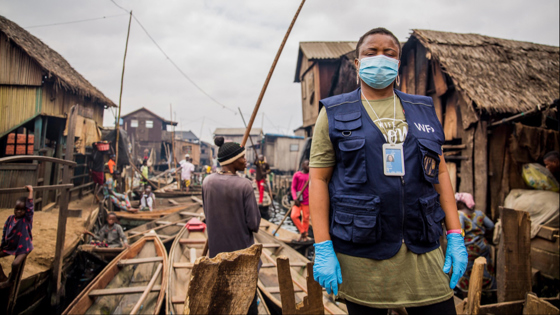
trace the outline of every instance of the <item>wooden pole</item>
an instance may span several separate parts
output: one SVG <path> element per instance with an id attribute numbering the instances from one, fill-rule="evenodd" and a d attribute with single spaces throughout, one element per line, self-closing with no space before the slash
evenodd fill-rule
<path id="1" fill-rule="evenodd" d="M 274 236 L 276 233 L 281 227 L 284 222 L 291 212 L 293 207 L 291 207 L 286 213 L 277 228 L 272 234 Z M 307 180 L 302 190 L 298 193 L 297 198 L 298 199 L 300 198 L 303 192 L 307 187 L 309 183 L 309 180 Z"/>
<path id="2" fill-rule="evenodd" d="M 293 18 L 291 23 L 288 29 L 278 50 L 274 60 L 268 74 L 260 93 L 250 119 L 245 133 L 242 141 L 240 146 L 245 146 L 246 142 L 255 119 L 259 109 L 261 103 L 277 63 L 287 40 L 292 29 L 303 6 L 306 0 L 302 0 L 302 1 L 296 13 Z"/>
<path id="3" fill-rule="evenodd" d="M 132 11 L 131 9 L 130 14 L 128 28 L 126 42 L 125 47 L 125 51 L 123 61 L 123 65 L 121 78 L 121 82 L 119 98 L 118 111 L 118 115 L 117 120 L 115 125 L 116 135 L 116 142 L 115 146 L 116 150 L 115 156 L 116 154 L 116 165 L 118 168 L 119 146 L 119 136 L 120 132 L 119 131 L 121 112 L 122 97 L 123 87 L 125 68 L 125 64 L 127 53 L 129 39 L 131 22 L 132 18 Z"/>
<path id="4" fill-rule="evenodd" d="M 175 126 L 171 126 L 173 127 L 172 136 L 172 149 L 173 155 L 174 167 L 177 167 L 177 161 L 175 147 Z M 176 175 L 177 181 L 177 189 L 179 190 L 181 189 L 181 185 L 180 178 L 178 173 L 178 171 Z M 172 104 L 170 104 L 170 120 L 172 123 L 173 117 Z"/>
<path id="5" fill-rule="evenodd" d="M 133 314 L 137 314 L 140 309 L 140 308 L 144 302 L 154 286 L 157 279 L 162 271 L 163 267 L 163 263 L 159 263 L 157 268 L 146 288 L 132 310 L 130 314 L 133 315 Z"/>
<path id="6" fill-rule="evenodd" d="M 62 296 L 64 295 L 64 288 L 61 282 L 61 274 L 63 262 L 63 258 L 68 210 L 68 204 L 70 200 L 70 193 L 68 188 L 64 188 L 61 193 L 59 213 L 58 219 L 57 234 L 55 249 L 55 253 L 53 265 L 53 281 L 55 288 L 52 294 L 51 301 L 51 305 L 58 305 Z M 77 107 L 75 104 L 71 109 L 68 118 L 68 130 L 67 134 L 65 159 L 73 162 L 74 138 L 77 114 Z M 62 184 L 70 184 L 73 169 L 68 165 L 64 165 Z"/>

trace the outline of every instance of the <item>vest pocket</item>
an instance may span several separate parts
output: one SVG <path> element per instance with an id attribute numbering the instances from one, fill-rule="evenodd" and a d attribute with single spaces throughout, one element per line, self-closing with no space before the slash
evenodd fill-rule
<path id="1" fill-rule="evenodd" d="M 365 244 L 369 244 L 377 242 L 379 240 L 381 232 L 380 226 L 381 225 L 377 224 L 377 219 L 379 210 L 376 210 L 373 215 L 354 215 L 353 235 L 352 240 L 354 243 Z"/>
<path id="2" fill-rule="evenodd" d="M 352 241 L 352 227 L 353 215 L 347 213 L 336 211 L 334 214 L 333 234 L 337 237 L 345 241 Z"/>
<path id="3" fill-rule="evenodd" d="M 344 180 L 349 183 L 363 184 L 367 182 L 365 151 L 365 138 L 359 138 L 357 139 L 351 139 L 339 142 L 338 146 L 341 152 L 341 159 L 344 166 Z"/>
<path id="4" fill-rule="evenodd" d="M 441 146 L 435 141 L 430 140 L 426 139 L 418 139 L 420 151 L 421 151 L 420 158 L 421 159 L 420 164 L 422 166 L 425 179 L 429 182 L 433 184 L 439 184 L 439 179 L 438 181 L 440 159 L 439 156 L 441 153 Z"/>
<path id="5" fill-rule="evenodd" d="M 353 196 L 342 195 L 333 197 L 331 201 L 333 205 L 334 213 L 334 219 L 332 232 L 334 236 L 346 241 L 351 241 L 357 244 L 371 244 L 377 242 L 381 236 L 381 226 L 378 222 L 379 218 L 379 210 L 380 198 L 377 196 Z"/>
<path id="6" fill-rule="evenodd" d="M 441 207 L 438 200 L 439 196 L 436 192 L 434 195 L 424 198 L 419 199 L 422 211 L 423 227 L 423 232 L 420 238 L 422 242 L 433 243 L 438 241 L 443 232 L 441 221 L 445 218 L 445 213 Z"/>

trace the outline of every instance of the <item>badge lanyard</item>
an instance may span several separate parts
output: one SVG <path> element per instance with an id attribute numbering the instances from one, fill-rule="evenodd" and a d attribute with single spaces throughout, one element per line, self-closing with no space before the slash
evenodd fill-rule
<path id="1" fill-rule="evenodd" d="M 362 95 L 377 118 L 381 126 L 385 131 L 388 143 L 384 143 L 382 147 L 383 157 L 383 165 L 384 175 L 389 176 L 405 176 L 404 163 L 403 145 L 394 143 L 383 123 L 381 121 L 378 115 L 369 102 L 362 91 Z M 396 97 L 393 92 L 394 110 L 393 127 L 393 131 L 395 131 L 396 112 Z"/>

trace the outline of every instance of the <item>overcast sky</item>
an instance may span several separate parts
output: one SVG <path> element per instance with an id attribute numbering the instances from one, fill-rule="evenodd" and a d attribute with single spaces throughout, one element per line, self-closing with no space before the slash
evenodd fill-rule
<path id="1" fill-rule="evenodd" d="M 390 29 L 401 41 L 405 41 L 413 28 L 465 33 L 474 33 L 503 38 L 559 46 L 559 0 L 479 0 L 367 1 L 307 0 L 284 49 L 261 106 L 260 113 L 265 113 L 264 132 L 292 134 L 293 130 L 302 124 L 300 84 L 293 82 L 299 41 L 355 41 L 369 29 L 380 26 Z M 170 58 L 198 85 L 216 100 L 235 111 L 240 107 L 248 119 L 285 32 L 301 0 L 189 0 L 148 1 L 144 0 L 113 0 L 135 15 Z M 27 30 L 59 53 L 79 72 L 96 87 L 117 104 L 118 100 L 128 17 L 125 13 L 109 0 L 0 0 L 0 14 L 24 27 L 106 17 L 102 19 L 78 23 L 28 28 Z M 216 127 L 243 127 L 240 116 L 218 105 L 198 90 L 176 70 L 133 19 L 129 45 L 122 102 L 122 115 L 143 106 L 166 118 L 170 118 L 170 103 L 176 113 L 179 129 L 192 131 L 209 142 Z M 114 123 L 114 115 L 109 111 L 105 111 L 105 125 Z M 255 121 L 256 128 L 262 125 L 262 114 Z"/>

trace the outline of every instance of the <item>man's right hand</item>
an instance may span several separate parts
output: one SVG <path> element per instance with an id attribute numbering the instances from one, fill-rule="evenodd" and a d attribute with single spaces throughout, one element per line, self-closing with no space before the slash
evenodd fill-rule
<path id="1" fill-rule="evenodd" d="M 295 200 L 294 201 L 294 205 L 298 207 L 302 206 L 301 205 L 301 202 L 297 199 Z"/>
<path id="2" fill-rule="evenodd" d="M 342 283 L 342 278 L 340 266 L 333 247 L 331 239 L 323 242 L 314 244 L 315 250 L 315 259 L 313 269 L 314 278 L 322 287 L 326 289 L 328 294 L 332 292 L 336 295 L 338 295 L 338 285 Z"/>

